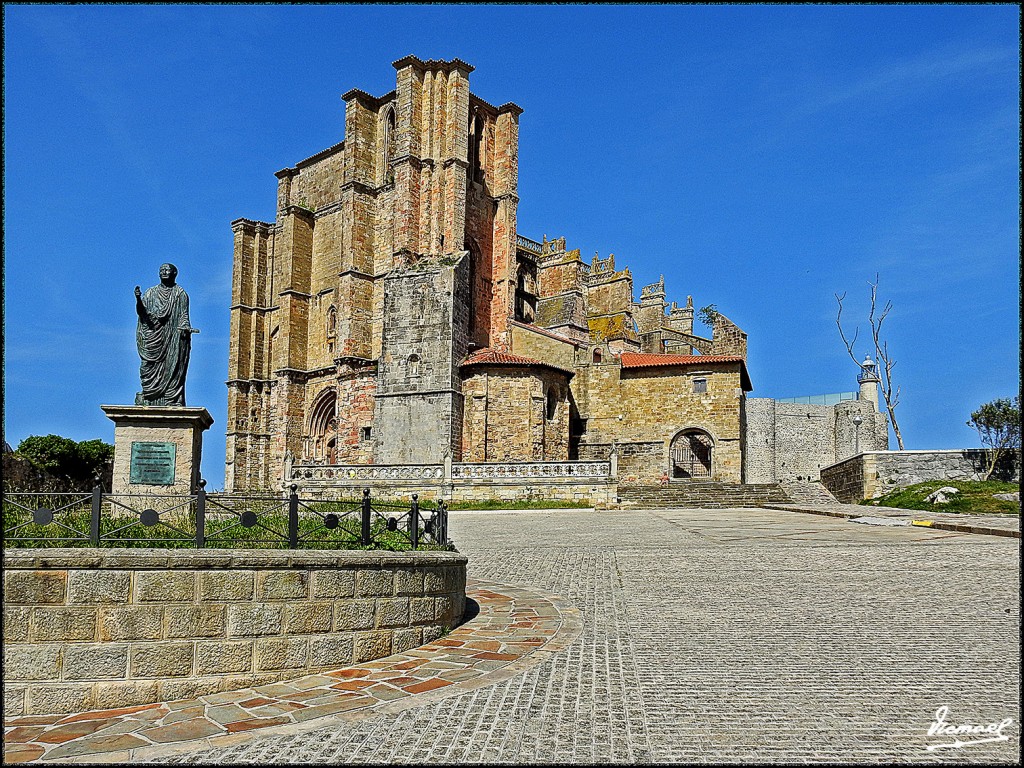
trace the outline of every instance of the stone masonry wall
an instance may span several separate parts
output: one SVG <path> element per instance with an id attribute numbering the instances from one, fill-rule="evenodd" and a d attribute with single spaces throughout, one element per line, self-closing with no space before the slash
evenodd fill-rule
<path id="1" fill-rule="evenodd" d="M 461 621 L 465 602 L 466 557 L 450 552 L 290 551 L 191 551 L 82 549 L 5 550 L 4 560 L 4 705 L 6 715 L 65 713 L 150 703 L 244 688 L 379 658 L 430 642 Z"/>
<path id="2" fill-rule="evenodd" d="M 577 402 L 588 402 L 587 431 L 579 448 L 581 457 L 588 455 L 586 446 L 592 444 L 661 442 L 661 452 L 637 463 L 637 481 L 642 483 L 656 482 L 669 471 L 669 448 L 672 438 L 686 428 L 696 428 L 708 432 L 714 441 L 712 480 L 741 483 L 740 408 L 742 396 L 739 370 L 736 364 L 709 364 L 699 370 L 679 369 L 622 369 L 613 362 L 589 365 L 586 378 L 587 398 L 576 397 Z M 696 376 L 707 380 L 707 392 L 694 393 L 693 380 Z"/>
<path id="3" fill-rule="evenodd" d="M 457 371 L 458 362 L 465 356 L 469 275 L 469 260 L 463 255 L 455 265 L 435 261 L 392 272 L 386 279 L 385 324 L 375 403 L 374 426 L 374 455 L 376 463 L 430 463 L 439 461 L 446 451 L 456 452 L 461 449 L 462 409 L 461 383 Z"/>
<path id="4" fill-rule="evenodd" d="M 821 475 L 822 484 L 840 501 L 855 502 L 868 498 L 877 498 L 899 488 L 932 480 L 979 480 L 983 478 L 985 467 L 985 451 L 981 449 L 963 449 L 958 450 L 866 452 L 823 469 Z M 1013 482 L 1020 482 L 1020 451 L 1003 456 L 992 478 Z"/>
<path id="5" fill-rule="evenodd" d="M 862 454 L 836 463 L 821 470 L 820 479 L 823 486 L 839 501 L 843 503 L 857 503 L 865 498 L 865 474 L 874 474 L 874 464 L 873 457 L 869 458 Z"/>
<path id="6" fill-rule="evenodd" d="M 566 374 L 556 370 L 544 368 L 473 366 L 463 383 L 464 406 L 462 460 L 474 462 L 499 461 L 564 461 L 568 459 L 569 406 L 567 400 L 569 388 Z M 554 402 L 554 413 L 549 413 L 549 396 Z"/>
<path id="7" fill-rule="evenodd" d="M 818 480 L 822 468 L 854 454 L 856 445 L 868 451 L 888 448 L 887 419 L 867 400 L 844 401 L 832 406 L 781 402 L 765 398 L 749 398 L 746 402 L 746 450 L 744 461 L 746 483 L 786 482 L 796 480 Z M 853 417 L 859 414 L 864 420 L 857 436 Z"/>

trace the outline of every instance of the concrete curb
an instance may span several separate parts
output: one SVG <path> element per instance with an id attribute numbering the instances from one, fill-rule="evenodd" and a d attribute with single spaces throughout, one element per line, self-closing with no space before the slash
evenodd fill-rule
<path id="1" fill-rule="evenodd" d="M 928 520 L 910 520 L 910 525 L 945 531 L 1017 538 L 1021 538 L 1021 532 L 1005 529 Z M 784 505 L 766 505 L 762 508 L 850 519 L 865 516 L 869 512 L 876 508 L 866 507 L 864 514 L 850 513 L 838 510 L 816 509 Z"/>

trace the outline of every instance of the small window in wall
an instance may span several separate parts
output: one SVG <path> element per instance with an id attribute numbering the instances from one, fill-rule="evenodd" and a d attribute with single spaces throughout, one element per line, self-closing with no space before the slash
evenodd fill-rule
<path id="1" fill-rule="evenodd" d="M 337 324 L 337 313 L 336 309 L 332 304 L 327 312 L 325 327 L 326 327 L 326 338 L 328 351 L 333 353 L 335 348 L 335 343 Z"/>
<path id="2" fill-rule="evenodd" d="M 707 380 L 703 378 L 698 378 L 693 380 L 693 389 L 694 393 L 707 393 Z"/>
<path id="3" fill-rule="evenodd" d="M 602 363 L 602 353 L 600 349 L 593 349 L 593 363 Z"/>
<path id="4" fill-rule="evenodd" d="M 408 361 L 408 375 L 411 377 L 416 377 L 420 376 L 420 358 L 415 354 L 409 356 Z"/>
<path id="5" fill-rule="evenodd" d="M 368 426 L 360 427 L 360 440 L 365 441 L 370 440 L 372 436 L 372 427 Z"/>

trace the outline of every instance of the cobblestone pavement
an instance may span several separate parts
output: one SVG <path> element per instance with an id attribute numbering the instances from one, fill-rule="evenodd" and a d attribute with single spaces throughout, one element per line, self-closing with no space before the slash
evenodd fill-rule
<path id="1" fill-rule="evenodd" d="M 255 763 L 664 762 L 765 763 L 1020 762 L 1019 540 L 914 527 L 872 527 L 833 517 L 751 509 L 606 512 L 452 513 L 449 532 L 470 559 L 470 577 L 561 595 L 579 610 L 583 626 L 567 647 L 504 679 L 398 711 L 353 713 L 280 728 L 276 734 L 240 733 L 238 743 L 144 761 L 209 764 Z M 1007 740 L 950 747 L 957 737 L 927 734 L 939 707 L 947 706 L 946 725 L 1012 722 L 1002 730 Z"/>
<path id="2" fill-rule="evenodd" d="M 990 535 L 999 535 L 1020 538 L 1020 515 L 997 515 L 965 514 L 925 510 L 911 510 L 878 506 L 847 504 L 834 502 L 826 504 L 807 503 L 777 504 L 766 505 L 771 509 L 794 511 L 845 518 L 871 517 L 899 521 L 906 524 L 965 533 L 969 532 Z"/>

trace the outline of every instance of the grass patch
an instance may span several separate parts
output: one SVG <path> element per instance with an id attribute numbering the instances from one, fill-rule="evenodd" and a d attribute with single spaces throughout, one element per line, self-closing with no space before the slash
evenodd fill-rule
<path id="1" fill-rule="evenodd" d="M 882 506 L 914 510 L 936 511 L 969 514 L 1020 514 L 1020 508 L 1017 502 L 992 498 L 995 493 L 1012 493 L 1019 490 L 1019 486 L 1015 483 L 995 481 L 936 480 L 921 483 L 901 488 L 876 499 L 866 500 L 859 503 L 868 506 Z M 933 504 L 925 501 L 925 497 L 939 488 L 948 486 L 956 488 L 961 492 L 953 497 L 948 504 Z"/>

